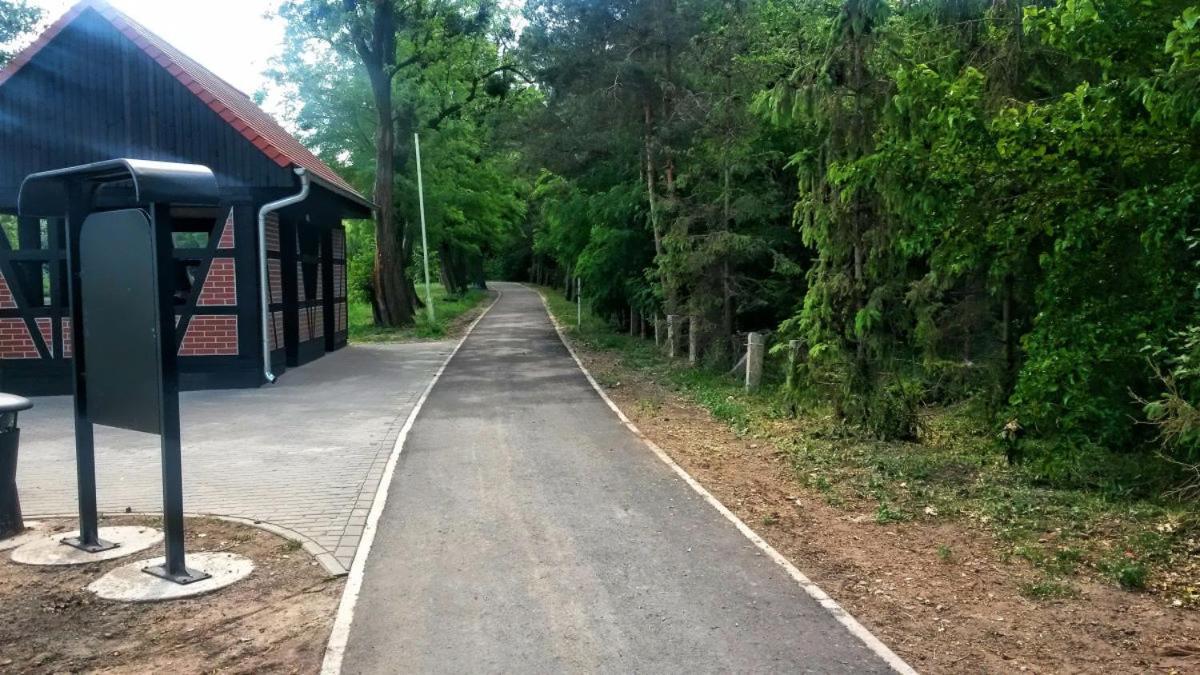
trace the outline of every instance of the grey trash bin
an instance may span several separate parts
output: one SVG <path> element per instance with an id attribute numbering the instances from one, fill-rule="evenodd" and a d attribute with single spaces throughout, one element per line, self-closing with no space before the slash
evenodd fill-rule
<path id="1" fill-rule="evenodd" d="M 24 398 L 13 395 L 0 393 L 0 540 L 22 533 L 24 527 L 16 482 L 16 474 L 19 443 L 19 430 L 17 426 L 17 414 L 32 407 L 31 402 Z"/>

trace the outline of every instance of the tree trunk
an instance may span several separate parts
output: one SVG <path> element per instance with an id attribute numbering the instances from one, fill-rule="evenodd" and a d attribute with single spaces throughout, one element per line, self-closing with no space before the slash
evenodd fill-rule
<path id="1" fill-rule="evenodd" d="M 453 256 L 447 243 L 443 242 L 439 247 L 439 265 L 441 282 L 447 293 L 457 294 L 458 282 L 454 275 Z"/>
<path id="2" fill-rule="evenodd" d="M 377 323 L 392 327 L 410 325 L 415 321 L 411 285 L 406 278 L 403 233 L 399 231 L 394 202 L 394 185 L 396 140 L 393 124 L 394 104 L 390 70 L 395 64 L 395 21 L 394 8 L 391 3 L 378 3 L 374 14 L 371 46 L 361 41 L 357 44 L 371 85 L 377 117 L 376 142 L 376 173 L 372 196 L 378 208 L 375 229 L 376 247 L 373 275 L 374 285 L 374 313 Z"/>
<path id="3" fill-rule="evenodd" d="M 722 337 L 730 344 L 732 354 L 737 352 L 737 344 L 733 337 L 734 321 L 734 310 L 730 268 L 728 256 L 723 256 L 721 267 L 722 305 Z M 731 228 L 732 217 L 731 192 L 731 169 L 728 158 L 730 150 L 727 143 L 724 173 L 723 218 L 723 230 L 728 233 Z"/>
<path id="4" fill-rule="evenodd" d="M 1013 283 L 1013 277 L 1010 273 L 1005 275 L 1003 283 L 1002 322 L 1001 326 L 1005 365 L 1002 384 L 1005 394 L 1011 392 L 1015 377 L 1016 367 L 1016 347 L 1015 332 L 1012 327 Z"/>
<path id="5" fill-rule="evenodd" d="M 661 208 L 657 192 L 657 168 L 654 151 L 653 132 L 653 115 L 651 105 L 647 100 L 643 105 L 644 121 L 644 167 L 649 213 L 655 245 L 655 261 L 659 271 L 664 297 L 664 309 L 668 314 L 674 313 L 678 305 L 675 289 L 665 265 Z"/>
<path id="6" fill-rule="evenodd" d="M 470 269 L 472 282 L 478 290 L 487 290 L 486 273 L 483 256 L 472 256 L 470 263 Z"/>
<path id="7" fill-rule="evenodd" d="M 644 141 L 645 163 L 645 176 L 647 188 L 648 205 L 654 240 L 656 256 L 662 257 L 663 253 L 662 234 L 658 210 L 656 190 L 656 168 L 654 158 L 652 138 L 652 114 L 650 105 L 647 101 L 644 105 L 644 118 L 645 130 Z"/>

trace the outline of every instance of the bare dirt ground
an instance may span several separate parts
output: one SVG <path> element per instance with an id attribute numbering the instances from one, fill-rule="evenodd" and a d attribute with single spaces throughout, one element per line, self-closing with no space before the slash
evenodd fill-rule
<path id="1" fill-rule="evenodd" d="M 1026 562 L 1014 559 L 1005 563 L 992 536 L 957 522 L 911 522 L 878 524 L 873 516 L 874 505 L 846 504 L 836 508 L 797 481 L 783 455 L 769 442 L 739 437 L 705 411 L 619 363 L 612 353 L 580 350 L 579 355 L 600 381 L 614 383 L 606 391 L 636 425 L 731 509 L 920 672 L 933 673 L 1200 673 L 1200 612 L 1169 607 L 1148 594 L 1127 592 L 1093 580 L 1078 579 L 1078 597 L 1038 602 L 1021 596 L 1021 585 L 1041 578 Z"/>
<path id="2" fill-rule="evenodd" d="M 344 580 L 330 577 L 301 547 L 257 528 L 210 519 L 196 519 L 188 521 L 187 542 L 190 551 L 229 551 L 252 558 L 257 568 L 247 580 L 205 596 L 166 603 L 130 604 L 99 600 L 85 586 L 111 569 L 137 559 L 162 555 L 158 547 L 129 558 L 75 567 L 33 567 L 11 563 L 6 552 L 0 560 L 0 673 L 100 672 L 105 673 L 318 673 Z M 159 524 L 152 519 L 130 517 L 107 519 L 101 524 Z M 56 531 L 66 531 L 76 526 L 71 521 L 48 521 Z"/>

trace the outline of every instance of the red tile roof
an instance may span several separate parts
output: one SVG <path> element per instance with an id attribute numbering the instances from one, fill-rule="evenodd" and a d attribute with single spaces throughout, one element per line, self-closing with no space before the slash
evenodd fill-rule
<path id="1" fill-rule="evenodd" d="M 292 165 L 308 170 L 315 180 L 344 195 L 367 206 L 372 205 L 333 170 L 284 129 L 245 94 L 169 44 L 164 40 L 103 0 L 82 0 L 47 29 L 41 36 L 0 71 L 0 87 L 25 65 L 43 48 L 87 9 L 94 10 L 167 71 L 238 132 L 280 167 Z"/>

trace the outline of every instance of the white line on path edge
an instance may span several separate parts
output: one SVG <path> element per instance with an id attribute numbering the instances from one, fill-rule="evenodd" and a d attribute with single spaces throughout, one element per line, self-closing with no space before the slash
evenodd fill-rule
<path id="1" fill-rule="evenodd" d="M 606 393 L 585 366 L 565 336 L 561 325 L 550 310 L 547 300 L 540 291 L 535 291 L 539 295 L 559 338 L 593 388 L 626 427 L 648 447 L 695 491 L 728 520 L 759 549 L 780 566 L 815 600 L 852 634 L 860 640 L 895 671 L 904 675 L 917 675 L 917 672 L 860 623 L 856 619 L 731 511 L 655 443 L 641 432 Z"/>
<path id="2" fill-rule="evenodd" d="M 434 387 L 452 360 L 480 322 L 501 299 L 504 293 L 497 288 L 497 296 L 470 325 L 461 339 L 432 378 L 406 420 L 396 440 L 387 462 L 363 530 L 358 549 L 352 563 L 325 653 L 321 671 L 322 675 L 340 675 L 356 605 L 362 586 L 366 563 L 376 535 L 380 518 L 384 509 L 397 463 L 408 435 L 418 415 Z"/>

